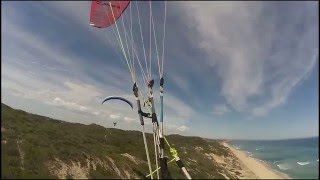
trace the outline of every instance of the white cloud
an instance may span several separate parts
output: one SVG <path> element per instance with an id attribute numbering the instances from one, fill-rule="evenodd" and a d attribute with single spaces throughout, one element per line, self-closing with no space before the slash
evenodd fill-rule
<path id="1" fill-rule="evenodd" d="M 102 114 L 100 112 L 96 111 L 94 112 L 93 113 L 93 114 L 98 116 L 98 115 Z"/>
<path id="2" fill-rule="evenodd" d="M 218 104 L 220 105 L 215 105 L 213 108 L 213 113 L 217 115 L 222 115 L 226 113 L 227 112 L 229 112 L 229 110 L 225 104 Z"/>
<path id="3" fill-rule="evenodd" d="M 180 125 L 165 123 L 164 126 L 166 130 L 165 132 L 169 134 L 171 133 L 184 132 L 189 130 L 190 128 L 184 125 Z"/>
<path id="4" fill-rule="evenodd" d="M 312 69 L 315 65 L 317 60 L 318 60 L 318 53 L 316 52 L 313 57 L 312 62 L 303 70 L 305 71 L 301 73 L 301 76 L 298 76 L 294 79 L 284 79 L 282 83 L 277 84 L 272 88 L 272 92 L 273 98 L 266 102 L 266 103 L 259 107 L 253 108 L 253 115 L 260 116 L 262 116 L 272 109 L 280 105 L 285 104 L 287 99 L 294 87 L 298 85 L 303 79 L 309 75 Z"/>
<path id="5" fill-rule="evenodd" d="M 114 83 L 111 85 L 121 87 L 125 84 L 131 83 L 129 78 L 124 79 L 123 77 L 127 72 L 126 66 L 119 66 L 119 64 L 109 64 L 106 66 L 105 61 L 98 61 L 96 57 L 90 60 L 94 61 L 96 66 L 87 66 L 88 61 L 74 52 L 62 47 L 51 41 L 48 41 L 46 37 L 24 28 L 19 21 L 21 21 L 21 16 L 17 13 L 13 13 L 5 20 L 11 19 L 2 24 L 7 28 L 3 28 L 4 42 L 9 42 L 13 44 L 14 51 L 9 49 L 9 46 L 7 47 L 9 50 L 4 51 L 4 59 L 12 59 L 13 57 L 16 59 L 15 63 L 19 63 L 31 69 L 37 73 L 41 74 L 45 77 L 49 77 L 54 73 L 65 77 L 71 78 L 71 76 L 79 78 L 81 77 L 83 81 L 92 81 L 92 77 L 85 76 L 87 72 L 94 67 L 96 68 L 95 75 L 106 78 L 104 83 Z M 101 31 L 89 33 L 88 31 L 88 36 L 95 37 L 94 39 L 108 44 L 106 40 L 101 40 L 101 37 L 106 37 Z M 51 2 L 54 4 L 61 4 L 57 7 L 64 6 L 60 3 L 57 3 Z M 88 2 L 79 5 L 85 7 Z M 108 72 L 109 76 L 105 77 L 105 72 Z M 37 63 L 32 65 L 32 63 L 37 61 Z M 71 5 L 74 3 L 66 3 Z M 25 65 L 30 63 L 30 66 Z M 88 11 L 90 9 L 88 4 Z M 84 19 L 85 22 L 88 19 Z"/>
<path id="6" fill-rule="evenodd" d="M 6 26 L 7 27 L 3 29 L 4 36 L 5 35 L 11 38 L 17 41 L 16 43 L 20 45 L 25 44 L 27 45 L 27 47 L 33 49 L 36 54 L 27 56 L 27 57 L 30 57 L 34 59 L 42 59 L 41 57 L 45 56 L 48 59 L 52 59 L 57 62 L 62 64 L 65 65 L 72 63 L 72 61 L 69 56 L 67 56 L 64 50 L 52 44 L 45 41 L 34 33 L 22 30 L 23 28 L 13 22 L 9 22 L 5 24 Z M 20 54 L 26 53 L 26 48 L 25 49 L 18 46 L 19 47 L 15 47 L 22 50 L 14 54 L 16 56 Z M 22 56 L 22 58 L 21 59 L 25 61 L 26 57 L 26 56 Z M 48 68 L 51 66 L 45 65 L 43 65 L 43 67 Z M 31 60 L 32 63 L 35 60 Z M 9 53 L 11 52 L 6 52 Z"/>
<path id="7" fill-rule="evenodd" d="M 48 1 L 43 4 L 48 6 L 55 9 L 56 11 L 57 12 L 62 14 L 66 17 L 69 18 L 68 21 L 70 23 L 76 23 L 80 24 L 89 28 L 89 19 L 91 3 L 88 1 L 59 1 L 61 2 L 55 1 Z"/>
<path id="8" fill-rule="evenodd" d="M 88 108 L 84 106 L 78 104 L 74 102 L 70 102 L 60 99 L 62 98 L 57 97 L 55 98 L 54 99 L 52 103 L 55 105 L 63 106 L 64 107 L 68 109 L 78 110 L 80 111 L 84 111 L 88 110 Z"/>
<path id="9" fill-rule="evenodd" d="M 128 117 L 124 117 L 124 121 L 125 121 L 129 123 L 136 121 L 136 119 L 130 118 Z"/>
<path id="10" fill-rule="evenodd" d="M 111 119 L 119 119 L 121 116 L 120 115 L 112 114 L 110 116 Z"/>
<path id="11" fill-rule="evenodd" d="M 195 111 L 190 106 L 185 103 L 180 99 L 170 94 L 165 94 L 165 95 L 164 105 L 167 109 L 168 107 L 167 112 L 169 111 L 169 113 L 174 115 L 175 117 L 183 119 L 187 119 L 191 117 L 191 116 L 195 114 Z"/>
<path id="12" fill-rule="evenodd" d="M 51 42 L 43 39 L 43 37 L 37 35 L 18 25 L 16 16 L 13 15 L 9 17 L 13 21 L 6 21 L 4 32 L 5 34 L 6 42 L 10 40 L 15 43 L 15 51 L 6 50 L 3 54 L 3 87 L 10 91 L 9 92 L 21 97 L 31 99 L 50 104 L 55 97 L 59 97 L 62 101 L 55 101 L 55 105 L 63 107 L 68 105 L 73 111 L 77 110 L 95 115 L 100 114 L 94 109 L 100 108 L 102 95 L 109 94 L 116 91 L 119 94 L 124 94 L 124 92 L 120 87 L 128 81 L 122 79 L 124 71 L 111 65 L 104 68 L 108 71 L 109 75 L 105 76 L 104 71 L 95 71 L 96 74 L 101 74 L 101 77 L 105 77 L 106 81 L 102 82 L 93 81 L 86 74 L 86 65 L 77 63 L 80 59 L 83 63 L 82 57 L 74 56 L 68 52 L 56 46 Z M 117 106 L 112 106 L 102 110 L 107 113 L 113 110 L 121 109 Z M 75 108 L 76 104 L 86 105 L 89 111 L 79 107 Z M 65 67 L 72 67 L 73 71 L 68 71 Z M 65 65 L 60 67 L 54 64 L 61 64 Z M 101 85 L 107 88 L 100 89 Z M 100 112 L 102 117 L 105 113 Z M 22 46 L 24 43 L 28 48 Z M 76 75 L 73 78 L 70 74 Z M 30 48 L 30 51 L 25 50 Z M 29 72 L 27 75 L 25 72 Z M 108 84 L 106 82 L 112 82 Z"/>
<path id="13" fill-rule="evenodd" d="M 217 66 L 218 74 L 222 81 L 221 93 L 229 104 L 239 111 L 251 112 L 255 115 L 260 115 L 265 114 L 271 110 L 286 102 L 290 93 L 292 92 L 298 82 L 311 71 L 314 66 L 313 52 L 318 50 L 318 22 L 316 14 L 317 10 L 313 7 L 314 3 L 287 3 L 283 9 L 275 3 L 267 2 L 191 2 L 187 3 L 179 2 L 178 6 L 183 14 L 181 19 L 187 24 L 191 32 L 196 32 L 192 37 L 195 45 L 199 45 L 209 58 L 204 64 L 207 66 Z M 282 16 L 285 12 L 288 16 Z"/>
<path id="14" fill-rule="evenodd" d="M 190 129 L 189 127 L 183 125 L 177 128 L 177 129 L 182 132 L 183 132 Z"/>
<path id="15" fill-rule="evenodd" d="M 95 28 L 89 25 L 89 18 L 91 7 L 91 3 L 88 1 L 71 1 L 73 2 L 63 1 L 58 2 L 52 1 L 48 1 L 44 3 L 44 4 L 53 9 L 55 13 L 62 14 L 67 18 L 63 19 L 70 24 L 76 24 L 81 26 L 83 30 L 87 30 L 89 34 L 96 38 L 96 40 L 102 42 L 106 45 L 114 49 L 117 53 L 121 54 L 120 49 L 119 51 L 119 46 L 116 42 L 117 42 L 116 35 L 111 33 L 115 33 L 115 30 L 111 31 L 107 31 Z M 120 54 L 120 58 L 124 58 Z"/>
<path id="16" fill-rule="evenodd" d="M 180 88 L 185 91 L 187 91 L 189 89 L 189 85 L 188 80 L 183 77 L 178 75 L 172 74 L 172 78 L 173 78 L 175 84 L 179 86 L 179 88 Z"/>

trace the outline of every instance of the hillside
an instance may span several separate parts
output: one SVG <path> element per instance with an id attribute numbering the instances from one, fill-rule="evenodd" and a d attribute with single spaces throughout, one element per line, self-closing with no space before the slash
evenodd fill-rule
<path id="1" fill-rule="evenodd" d="M 127 131 L 111 128 L 106 128 L 95 124 L 87 125 L 76 123 L 70 123 L 13 109 L 7 105 L 1 104 L 1 133 L 2 137 L 1 150 L 1 178 L 72 178 L 76 179 L 83 178 L 111 178 L 130 179 L 134 178 L 143 179 L 148 173 L 148 169 L 142 137 L 142 133 L 138 131 Z M 199 137 L 186 137 L 178 135 L 170 135 L 166 137 L 170 142 L 178 151 L 180 157 L 183 161 L 192 178 L 201 179 L 225 179 L 226 177 L 234 179 L 241 175 L 240 166 L 229 149 L 225 147 L 215 140 L 206 140 Z M 169 169 L 173 178 L 180 179 L 184 177 L 174 162 L 169 164 Z M 154 155 L 152 145 L 152 134 L 147 134 L 150 156 L 153 163 L 153 169 L 155 168 Z M 166 146 L 166 154 L 170 155 Z"/>

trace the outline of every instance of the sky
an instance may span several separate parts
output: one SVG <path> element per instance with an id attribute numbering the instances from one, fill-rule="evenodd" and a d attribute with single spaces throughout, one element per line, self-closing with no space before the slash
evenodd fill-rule
<path id="1" fill-rule="evenodd" d="M 240 139 L 281 139 L 319 136 L 319 15 L 319 2 L 236 2 L 208 1 L 204 2 L 190 1 L 166 2 L 166 24 L 164 20 L 164 2 L 152 2 L 157 50 L 152 38 L 152 68 L 150 73 L 155 81 L 154 89 L 155 107 L 158 115 L 160 110 L 159 95 L 159 77 L 157 57 L 162 57 L 164 31 L 165 23 L 164 59 L 164 133 L 211 138 Z M 133 82 L 117 39 L 115 26 L 99 29 L 89 25 L 90 2 L 53 1 L 17 2 L 2 1 L 1 32 L 1 102 L 18 109 L 66 121 L 87 124 L 93 123 L 107 127 L 113 127 L 113 121 L 118 122 L 117 128 L 129 130 L 141 130 L 137 113 L 137 109 L 132 91 Z M 126 9 L 122 18 L 118 20 L 119 32 L 125 44 L 125 37 L 121 28 L 122 22 L 130 34 L 130 16 L 133 24 L 132 34 L 136 49 L 136 53 L 145 68 L 143 45 L 148 56 L 150 44 L 150 11 L 148 2 L 131 2 L 131 7 Z M 124 102 L 114 101 L 101 105 L 102 100 L 108 96 L 123 96 L 134 104 L 133 110 Z M 147 92 L 137 60 L 135 60 L 137 82 L 145 99 Z M 152 131 L 150 119 L 145 119 L 147 132 Z M 136 8 L 138 4 L 141 27 L 141 33 Z M 141 34 L 144 39 L 144 44 L 141 43 Z"/>

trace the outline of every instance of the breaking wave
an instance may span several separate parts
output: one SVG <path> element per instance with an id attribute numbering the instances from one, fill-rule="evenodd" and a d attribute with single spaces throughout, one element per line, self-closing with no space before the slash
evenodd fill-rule
<path id="1" fill-rule="evenodd" d="M 302 166 L 310 164 L 311 163 L 307 161 L 305 162 L 298 162 L 296 163 Z"/>
<path id="2" fill-rule="evenodd" d="M 277 164 L 278 168 L 282 170 L 287 170 L 292 168 L 287 164 Z"/>
<path id="3" fill-rule="evenodd" d="M 276 164 L 280 162 L 281 161 L 277 161 L 273 162 L 273 164 Z"/>

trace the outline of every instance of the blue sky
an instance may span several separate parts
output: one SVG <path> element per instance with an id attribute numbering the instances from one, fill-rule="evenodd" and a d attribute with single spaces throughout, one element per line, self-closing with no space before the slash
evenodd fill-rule
<path id="1" fill-rule="evenodd" d="M 175 133 L 212 138 L 259 139 L 275 139 L 318 136 L 319 132 L 319 83 L 319 45 L 318 2 L 182 2 L 167 2 L 167 16 L 164 61 L 165 91 L 164 111 L 165 133 Z M 7 2 L 1 2 L 2 8 L 2 74 L 1 78 L 2 102 L 16 108 L 67 121 L 88 124 L 94 123 L 108 127 L 113 126 L 112 121 L 118 121 L 118 128 L 140 130 L 135 106 L 133 111 L 121 102 L 100 105 L 103 98 L 112 95 L 124 96 L 134 103 L 130 74 L 121 54 L 112 28 L 100 29 L 89 26 L 90 2 Z M 156 34 L 160 53 L 162 46 L 164 11 L 163 2 L 154 2 L 153 6 Z M 149 10 L 146 2 L 138 2 L 146 48 L 149 40 Z M 152 74 L 155 80 L 155 97 L 157 111 L 159 108 L 159 76 L 155 51 L 153 47 Z M 133 36 L 139 41 L 138 20 L 133 18 Z M 145 97 L 146 93 L 142 83 L 140 70 L 137 66 L 137 78 Z M 137 42 L 137 52 L 143 58 L 142 44 Z M 129 12 L 127 8 L 124 22 L 129 23 Z M 132 12 L 136 13 L 136 4 L 132 2 Z M 151 130 L 151 123 L 147 121 L 147 127 Z"/>

